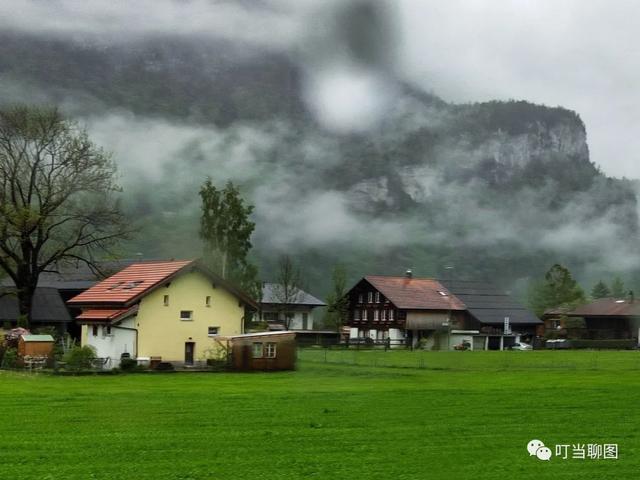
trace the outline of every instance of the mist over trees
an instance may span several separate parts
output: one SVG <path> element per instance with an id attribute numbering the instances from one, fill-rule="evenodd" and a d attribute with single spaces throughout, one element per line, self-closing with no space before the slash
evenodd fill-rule
<path id="1" fill-rule="evenodd" d="M 117 201 L 116 166 L 108 154 L 90 140 L 86 132 L 65 117 L 56 108 L 18 105 L 0 110 L 0 267 L 15 285 L 20 314 L 28 327 L 31 317 L 31 305 L 40 274 L 55 271 L 65 264 L 82 262 L 99 271 L 96 260 L 110 253 L 110 248 L 132 231 Z"/>
<path id="2" fill-rule="evenodd" d="M 0 84 L 13 98 L 38 98 L 58 102 L 89 126 L 93 137 L 115 152 L 124 179 L 126 207 L 143 222 L 143 234 L 126 246 L 125 256 L 140 251 L 148 258 L 189 257 L 202 248 L 198 234 L 200 204 L 197 194 L 203 179 L 215 172 L 216 180 L 242 184 L 245 201 L 255 206 L 251 216 L 256 228 L 251 240 L 254 261 L 265 279 L 275 278 L 278 257 L 285 252 L 301 264 L 314 293 L 321 295 L 331 290 L 330 270 L 337 263 L 344 264 L 349 282 L 366 273 L 400 274 L 411 265 L 418 276 L 437 276 L 443 265 L 455 264 L 457 278 L 487 279 L 523 294 L 528 279 L 543 276 L 544 266 L 557 262 L 570 265 L 575 276 L 590 285 L 614 270 L 633 286 L 640 278 L 636 187 L 635 181 L 605 177 L 589 158 L 585 127 L 577 112 L 518 101 L 455 105 L 405 84 L 397 85 L 397 95 L 379 126 L 367 131 L 341 133 L 327 130 L 317 121 L 305 102 L 305 78 L 309 73 L 289 55 L 225 41 L 179 38 L 169 35 L 110 43 L 88 42 L 4 32 L 0 44 L 0 66 L 6 74 Z"/>

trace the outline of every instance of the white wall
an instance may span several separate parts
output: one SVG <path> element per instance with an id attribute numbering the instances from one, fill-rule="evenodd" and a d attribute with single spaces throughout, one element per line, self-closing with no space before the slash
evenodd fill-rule
<path id="1" fill-rule="evenodd" d="M 312 309 L 301 311 L 303 310 L 296 310 L 288 313 L 294 314 L 289 327 L 291 330 L 300 330 L 304 329 L 308 330 L 312 330 L 314 322 L 313 313 Z M 304 324 L 303 319 L 303 314 L 305 313 L 308 315 L 306 328 L 303 328 Z M 279 313 L 275 310 L 265 309 L 262 313 Z M 280 313 L 278 323 L 283 323 L 283 318 L 284 314 Z"/>
<path id="2" fill-rule="evenodd" d="M 132 358 L 136 358 L 137 352 L 135 351 L 136 345 L 136 332 L 131 330 L 126 330 L 120 329 L 114 326 L 111 327 L 111 335 L 106 335 L 106 326 L 100 325 L 97 326 L 97 335 L 93 336 L 93 326 L 88 324 L 86 335 L 86 344 L 95 348 L 98 357 L 103 358 L 109 357 L 111 360 L 110 364 L 105 365 L 106 368 L 114 368 L 119 366 L 122 353 L 129 353 Z M 135 317 L 121 322 L 119 326 L 133 328 L 135 327 Z"/>

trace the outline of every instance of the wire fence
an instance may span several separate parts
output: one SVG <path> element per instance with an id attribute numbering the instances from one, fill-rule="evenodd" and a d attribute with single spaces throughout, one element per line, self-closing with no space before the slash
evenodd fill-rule
<path id="1" fill-rule="evenodd" d="M 374 349 L 364 350 L 325 348 L 299 348 L 298 358 L 302 363 L 346 365 L 379 368 L 403 368 L 462 371 L 511 370 L 583 370 L 606 371 L 640 371 L 640 351 L 578 350 L 505 351 L 455 351 L 391 350 Z"/>

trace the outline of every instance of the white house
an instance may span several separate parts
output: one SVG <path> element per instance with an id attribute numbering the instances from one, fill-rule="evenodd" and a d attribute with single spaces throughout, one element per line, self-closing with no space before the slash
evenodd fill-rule
<path id="1" fill-rule="evenodd" d="M 290 303 L 285 306 L 282 300 L 283 295 L 279 293 L 281 288 L 278 284 L 270 283 L 263 283 L 263 293 L 260 307 L 260 319 L 269 323 L 270 329 L 277 330 L 285 328 L 285 314 L 289 319 L 289 330 L 313 330 L 314 321 L 313 314 L 313 310 L 317 307 L 326 306 L 325 303 L 303 290 L 299 290 Z"/>

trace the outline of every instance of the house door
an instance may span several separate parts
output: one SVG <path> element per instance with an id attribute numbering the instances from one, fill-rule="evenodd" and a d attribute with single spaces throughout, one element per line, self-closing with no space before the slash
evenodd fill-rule
<path id="1" fill-rule="evenodd" d="M 194 361 L 195 342 L 186 342 L 185 345 L 185 364 L 189 365 L 193 365 Z"/>

